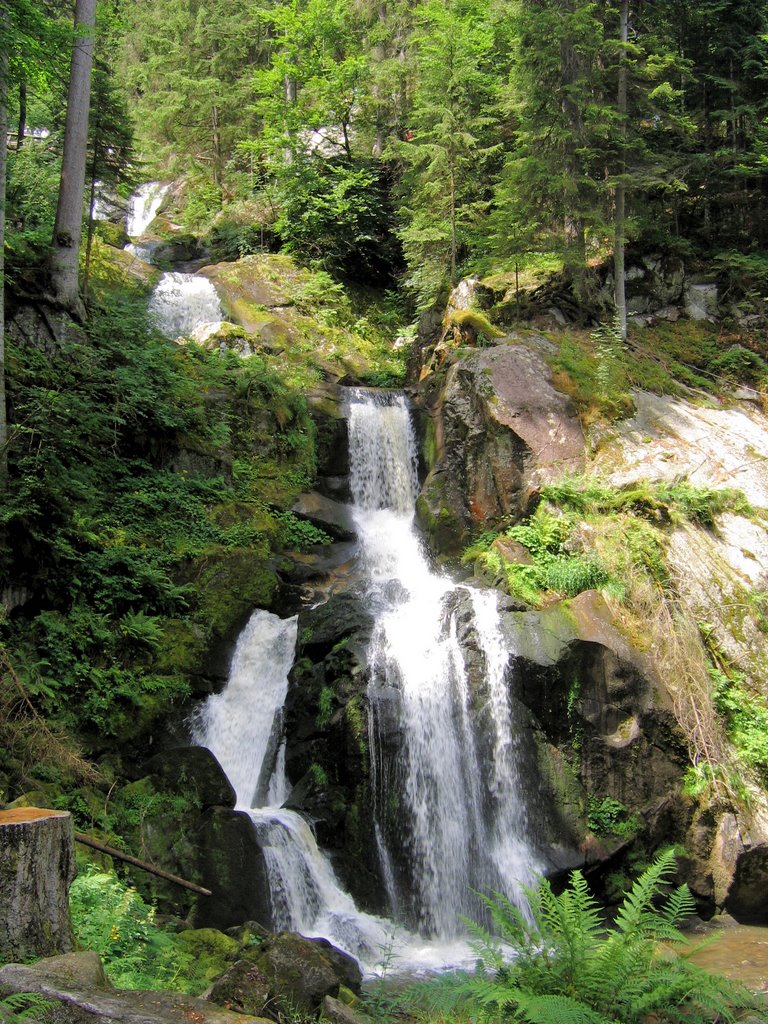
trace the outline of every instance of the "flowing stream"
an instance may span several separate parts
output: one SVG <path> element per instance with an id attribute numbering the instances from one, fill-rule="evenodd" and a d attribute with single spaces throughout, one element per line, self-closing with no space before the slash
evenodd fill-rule
<path id="1" fill-rule="evenodd" d="M 282 711 L 296 644 L 296 621 L 257 610 L 238 640 L 226 689 L 206 702 L 197 722 L 195 740 L 213 750 L 237 792 L 237 806 L 250 812 L 267 865 L 275 926 L 326 938 L 356 956 L 370 972 L 385 949 L 392 949 L 398 971 L 463 962 L 469 957 L 460 915 L 479 917 L 483 909 L 472 891 L 501 891 L 518 903 L 520 883 L 529 884 L 539 866 L 528 842 L 528 821 L 520 790 L 517 741 L 507 687 L 508 655 L 500 629 L 495 594 L 456 584 L 432 571 L 415 527 L 416 447 L 406 402 L 401 395 L 350 390 L 349 431 L 352 497 L 367 600 L 376 622 L 369 652 L 369 683 L 371 764 L 376 800 L 376 831 L 380 878 L 397 924 L 360 912 L 341 887 L 304 818 L 281 807 L 290 787 L 285 775 Z"/>
<path id="2" fill-rule="evenodd" d="M 202 324 L 219 322 L 223 320 L 223 312 L 217 292 L 212 282 L 203 276 L 177 272 L 169 272 L 162 275 L 150 298 L 149 313 L 156 326 L 168 337 L 174 339 L 180 336 L 188 336 Z"/>

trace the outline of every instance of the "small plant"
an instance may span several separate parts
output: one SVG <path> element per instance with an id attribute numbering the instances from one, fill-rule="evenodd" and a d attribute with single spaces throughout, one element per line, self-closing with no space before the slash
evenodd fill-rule
<path id="1" fill-rule="evenodd" d="M 334 695 L 334 690 L 329 687 L 322 687 L 318 701 L 318 713 L 316 717 L 316 725 L 318 729 L 324 730 L 329 725 L 333 711 Z"/>
<path id="2" fill-rule="evenodd" d="M 640 821 L 636 815 L 629 815 L 626 806 L 619 801 L 611 798 L 605 798 L 599 801 L 592 797 L 589 802 L 588 825 L 591 831 L 598 836 L 611 836 L 624 839 L 630 838 L 636 834 L 641 826 Z"/>

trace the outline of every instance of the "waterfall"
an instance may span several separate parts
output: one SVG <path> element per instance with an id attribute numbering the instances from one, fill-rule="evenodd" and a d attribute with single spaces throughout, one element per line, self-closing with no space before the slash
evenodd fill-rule
<path id="1" fill-rule="evenodd" d="M 282 712 L 296 644 L 297 621 L 256 610 L 237 641 L 226 689 L 205 701 L 194 726 L 194 741 L 210 748 L 235 786 L 238 808 L 250 813 L 263 855 L 270 886 L 274 926 L 325 938 L 357 957 L 368 974 L 389 950 L 399 972 L 468 962 L 470 955 L 459 916 L 480 917 L 483 908 L 473 892 L 499 891 L 519 903 L 519 885 L 532 883 L 538 865 L 529 844 L 526 811 L 520 792 L 518 739 L 508 692 L 508 652 L 501 632 L 495 594 L 454 583 L 432 570 L 414 523 L 414 502 L 418 487 L 416 445 L 405 400 L 401 395 L 351 390 L 349 404 L 350 477 L 364 591 L 375 621 L 369 652 L 371 780 L 375 796 L 375 838 L 381 880 L 395 923 L 361 912 L 341 886 L 304 817 L 281 806 L 291 788 L 286 777 Z M 380 727 L 384 714 L 396 714 L 396 728 L 386 737 Z"/>
<path id="2" fill-rule="evenodd" d="M 131 204 L 126 226 L 126 231 L 130 238 L 135 238 L 144 234 L 151 222 L 156 216 L 163 199 L 170 188 L 170 184 L 163 184 L 156 182 L 142 184 L 137 191 L 131 198 Z"/>
<path id="3" fill-rule="evenodd" d="M 517 748 L 505 678 L 508 658 L 500 631 L 494 595 L 454 584 L 431 569 L 414 524 L 415 442 L 404 397 L 352 392 L 349 423 L 351 480 L 355 520 L 368 582 L 368 598 L 376 623 L 369 652 L 372 755 L 377 792 L 377 822 L 388 857 L 382 869 L 393 904 L 404 909 L 409 923 L 427 935 L 449 938 L 461 933 L 460 915 L 477 917 L 482 909 L 473 892 L 501 891 L 517 901 L 520 883 L 532 883 L 537 864 L 527 841 L 527 825 L 516 765 Z M 482 680 L 468 670 L 465 650 L 458 638 L 458 616 L 463 603 L 482 668 Z M 383 751 L 377 721 L 391 710 L 395 693 L 399 719 L 399 748 Z M 387 812 L 396 793 L 397 815 Z"/>
<path id="4" fill-rule="evenodd" d="M 168 337 L 174 339 L 180 336 L 189 336 L 200 324 L 220 322 L 223 318 L 223 312 L 214 285 L 205 277 L 193 274 L 170 272 L 162 275 L 150 298 L 149 305 L 150 316 L 158 328 Z"/>
<path id="5" fill-rule="evenodd" d="M 268 612 L 256 610 L 236 643 L 227 685 L 221 693 L 208 698 L 193 723 L 193 741 L 211 749 L 235 788 L 238 809 L 249 812 L 263 853 L 269 883 L 274 928 L 296 930 L 309 937 L 324 937 L 359 959 L 369 973 L 396 935 L 398 948 L 411 950 L 410 937 L 387 921 L 358 911 L 350 895 L 343 891 L 327 858 L 318 848 L 309 826 L 301 815 L 272 804 L 285 801 L 289 788 L 285 773 L 284 745 L 282 741 L 282 711 L 296 647 L 297 617 L 284 620 Z M 443 955 L 429 952 L 423 962 L 436 967 Z M 415 947 L 409 956 L 409 963 L 418 955 Z"/>

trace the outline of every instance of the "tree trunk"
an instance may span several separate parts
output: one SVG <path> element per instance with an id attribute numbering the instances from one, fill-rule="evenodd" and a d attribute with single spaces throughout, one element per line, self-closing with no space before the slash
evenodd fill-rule
<path id="1" fill-rule="evenodd" d="M 0 960 L 19 961 L 71 951 L 74 947 L 67 893 L 76 872 L 72 821 L 69 812 L 24 808 L 0 812 Z"/>
<path id="2" fill-rule="evenodd" d="M 7 131 L 8 127 L 7 96 L 8 54 L 0 46 L 0 492 L 4 491 L 7 478 L 7 452 L 8 438 L 6 405 L 5 360 L 4 248 L 7 164 Z M 0 33 L 7 38 L 7 19 L 5 13 L 0 13 Z"/>
<path id="3" fill-rule="evenodd" d="M 621 0 L 620 9 L 620 37 L 617 106 L 621 121 L 621 152 L 619 164 L 620 177 L 615 190 L 614 247 L 614 294 L 617 324 L 622 339 L 625 340 L 627 335 L 627 322 L 625 264 L 625 211 L 626 193 L 624 177 L 626 171 L 625 152 L 627 101 L 627 80 L 628 76 L 626 64 L 628 35 L 629 0 Z"/>
<path id="4" fill-rule="evenodd" d="M 24 141 L 26 128 L 27 94 L 27 86 L 26 79 L 23 73 L 19 85 L 19 111 L 18 124 L 17 143 L 16 147 L 17 151 L 21 149 Z"/>
<path id="5" fill-rule="evenodd" d="M 62 168 L 50 266 L 53 295 L 63 307 L 82 320 L 85 313 L 78 286 L 79 252 L 81 242 L 86 168 L 89 106 L 95 37 L 95 20 L 96 0 L 75 0 L 75 36 L 73 46 L 68 96 Z"/>
<path id="6" fill-rule="evenodd" d="M 563 148 L 563 160 L 567 181 L 564 198 L 564 256 L 565 268 L 571 279 L 574 291 L 578 299 L 583 299 L 586 262 L 585 222 L 581 206 L 580 163 L 577 151 L 583 135 L 581 112 L 573 93 L 581 72 L 579 56 L 569 27 L 560 40 L 560 75 L 562 86 L 561 109 L 566 130 L 566 136 Z M 564 14 L 569 17 L 573 15 L 573 0 L 567 0 L 563 5 Z"/>

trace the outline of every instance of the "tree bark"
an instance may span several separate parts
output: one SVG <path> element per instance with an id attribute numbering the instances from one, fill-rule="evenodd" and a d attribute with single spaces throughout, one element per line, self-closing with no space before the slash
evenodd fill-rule
<path id="1" fill-rule="evenodd" d="M 614 246 L 614 296 L 618 329 L 623 340 L 627 338 L 627 321 L 625 263 L 625 213 L 626 191 L 624 177 L 626 170 L 625 148 L 627 104 L 627 80 L 628 76 L 626 63 L 627 53 L 629 9 L 629 0 L 621 0 L 619 12 L 620 22 L 620 39 L 617 99 L 617 106 L 621 121 L 621 151 L 619 163 L 620 176 L 615 189 Z"/>
<path id="2" fill-rule="evenodd" d="M 16 147 L 17 151 L 21 149 L 25 138 L 26 128 L 27 94 L 27 86 L 26 79 L 23 73 L 19 84 L 19 110 L 18 125 L 17 142 Z"/>
<path id="3" fill-rule="evenodd" d="M 19 961 L 71 951 L 74 947 L 67 893 L 76 872 L 72 821 L 70 813 L 34 808 L 0 811 L 0 960 Z"/>
<path id="4" fill-rule="evenodd" d="M 62 307 L 82 320 L 85 314 L 78 287 L 79 251 L 81 242 L 86 168 L 88 125 L 91 79 L 95 39 L 95 22 L 96 0 L 75 0 L 75 36 L 73 46 L 68 96 L 62 168 L 50 266 L 52 291 L 56 300 Z"/>
<path id="5" fill-rule="evenodd" d="M 4 247 L 6 196 L 7 158 L 7 136 L 8 122 L 7 99 L 8 55 L 0 44 L 0 493 L 4 492 L 7 478 L 7 455 L 8 437 L 6 403 L 5 360 Z M 7 38 L 7 18 L 5 12 L 0 12 L 0 34 Z"/>

